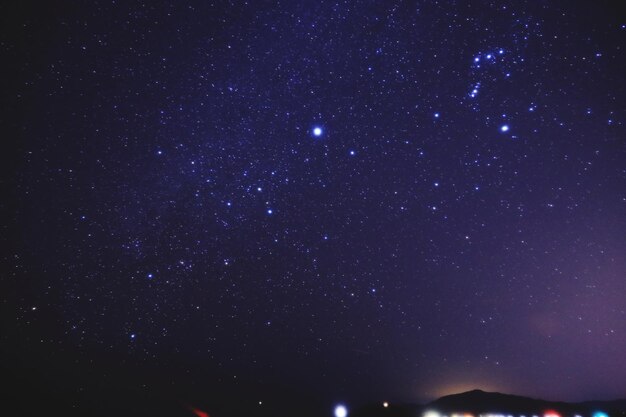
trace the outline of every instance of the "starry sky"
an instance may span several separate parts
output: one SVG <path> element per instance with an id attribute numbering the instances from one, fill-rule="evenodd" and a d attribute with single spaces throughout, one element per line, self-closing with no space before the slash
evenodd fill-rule
<path id="1" fill-rule="evenodd" d="M 626 13 L 610 1 L 121 1 L 29 2 L 1 6 L 2 106 L 4 145 L 2 216 L 2 367 L 9 378 L 27 375 L 23 388 L 53 386 L 74 410 L 103 404 L 97 393 L 122 388 L 145 398 L 165 398 L 227 416 L 237 407 L 282 409 L 299 402 L 324 411 L 340 400 L 353 405 L 382 400 L 420 402 L 473 387 L 568 401 L 626 397 L 626 83 Z"/>

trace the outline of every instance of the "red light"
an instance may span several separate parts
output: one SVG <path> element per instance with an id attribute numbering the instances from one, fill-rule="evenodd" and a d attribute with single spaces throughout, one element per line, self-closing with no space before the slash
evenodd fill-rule
<path id="1" fill-rule="evenodd" d="M 191 407 L 190 406 L 191 411 L 198 417 L 209 417 L 208 413 L 205 412 L 195 408 Z"/>

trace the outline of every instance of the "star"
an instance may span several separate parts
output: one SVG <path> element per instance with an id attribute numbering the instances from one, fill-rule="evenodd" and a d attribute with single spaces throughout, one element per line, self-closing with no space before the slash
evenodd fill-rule
<path id="1" fill-rule="evenodd" d="M 317 126 L 313 128 L 312 132 L 315 137 L 319 137 L 322 136 L 323 132 L 323 129 L 321 127 Z"/>
<path id="2" fill-rule="evenodd" d="M 509 125 L 505 124 L 500 127 L 500 131 L 504 133 L 505 132 L 509 131 Z"/>

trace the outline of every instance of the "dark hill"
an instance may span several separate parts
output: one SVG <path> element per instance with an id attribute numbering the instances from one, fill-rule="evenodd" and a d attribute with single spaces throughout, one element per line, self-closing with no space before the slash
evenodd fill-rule
<path id="1" fill-rule="evenodd" d="M 480 390 L 474 390 L 463 393 L 450 395 L 442 397 L 428 404 L 428 407 L 443 413 L 468 412 L 475 414 L 486 413 L 503 414 L 543 414 L 544 411 L 552 409 L 563 412 L 566 403 L 559 403 L 513 395 L 498 393 L 485 392 Z"/>
<path id="2" fill-rule="evenodd" d="M 468 412 L 475 414 L 493 413 L 498 414 L 537 415 L 541 416 L 548 410 L 553 410 L 564 416 L 579 414 L 585 416 L 590 415 L 594 412 L 600 410 L 607 412 L 611 415 L 626 415 L 626 401 L 622 400 L 598 402 L 594 401 L 579 403 L 571 403 L 550 401 L 494 392 L 486 392 L 479 390 L 473 390 L 463 393 L 450 395 L 442 397 L 430 403 L 428 407 L 443 413 Z"/>
<path id="3" fill-rule="evenodd" d="M 454 413 L 491 414 L 502 414 L 506 416 L 512 415 L 516 417 L 523 415 L 529 417 L 536 416 L 543 417 L 544 413 L 549 410 L 555 411 L 564 417 L 573 417 L 578 414 L 584 417 L 591 417 L 595 411 L 603 411 L 611 417 L 626 417 L 626 400 L 604 401 L 590 401 L 578 403 L 571 403 L 550 401 L 494 392 L 485 392 L 481 390 L 473 390 L 467 392 L 445 396 L 438 399 L 424 406 L 414 405 L 390 405 L 388 409 L 378 405 L 366 406 L 351 413 L 351 417 L 421 417 L 425 411 L 432 410 L 449 416 Z"/>

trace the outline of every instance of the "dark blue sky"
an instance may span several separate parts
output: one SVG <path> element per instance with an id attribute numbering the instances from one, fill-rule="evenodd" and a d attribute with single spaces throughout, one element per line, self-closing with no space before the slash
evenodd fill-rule
<path id="1" fill-rule="evenodd" d="M 232 399 L 251 407 L 261 401 L 279 411 L 285 394 L 324 409 L 335 402 L 420 401 L 474 387 L 562 400 L 622 397 L 626 394 L 626 141 L 625 63 L 626 15 L 611 2 L 534 1 L 472 2 L 357 1 L 209 2 L 96 1 L 2 6 L 1 53 L 9 74 L 3 81 L 3 123 L 7 153 L 3 230 L 2 337 L 4 367 L 15 376 L 28 368 L 34 384 L 44 388 L 54 368 L 72 368 L 78 377 L 58 377 L 59 395 L 84 407 L 102 390 L 121 385 L 227 413 Z"/>

